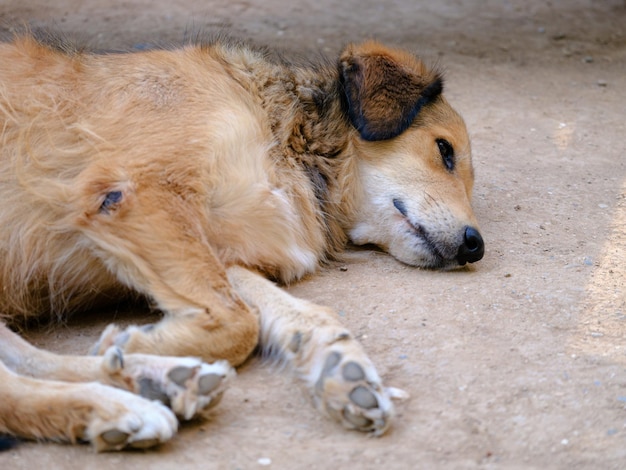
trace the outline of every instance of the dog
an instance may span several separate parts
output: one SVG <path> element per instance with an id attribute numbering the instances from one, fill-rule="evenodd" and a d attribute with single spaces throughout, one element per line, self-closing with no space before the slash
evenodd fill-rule
<path id="1" fill-rule="evenodd" d="M 25 34 L 0 45 L 0 316 L 0 432 L 20 437 L 91 443 L 97 451 L 152 447 L 173 437 L 180 419 L 190 419 L 218 403 L 236 368 L 257 349 L 285 362 L 304 383 L 318 409 L 347 427 L 375 435 L 384 434 L 393 417 L 392 399 L 402 391 L 385 387 L 368 356 L 332 310 L 288 295 L 279 285 L 292 283 L 339 256 L 347 243 L 377 245 L 403 263 L 422 268 L 450 269 L 481 260 L 485 246 L 470 204 L 474 178 L 469 137 L 463 120 L 444 98 L 442 75 L 408 52 L 372 41 L 346 46 L 337 61 L 299 64 L 235 41 L 219 40 L 172 49 L 100 54 L 52 45 Z M 8 326 L 34 318 L 61 318 L 129 294 L 139 294 L 163 313 L 163 319 L 151 325 L 106 328 L 89 356 L 62 356 L 33 347 Z"/>

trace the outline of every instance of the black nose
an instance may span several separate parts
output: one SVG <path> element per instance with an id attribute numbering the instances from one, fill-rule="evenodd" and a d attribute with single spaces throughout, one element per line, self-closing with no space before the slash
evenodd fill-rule
<path id="1" fill-rule="evenodd" d="M 459 248 L 457 256 L 457 260 L 460 265 L 463 265 L 467 263 L 471 263 L 481 260 L 484 254 L 484 242 L 479 232 L 474 228 L 469 226 L 465 228 L 463 242 Z"/>

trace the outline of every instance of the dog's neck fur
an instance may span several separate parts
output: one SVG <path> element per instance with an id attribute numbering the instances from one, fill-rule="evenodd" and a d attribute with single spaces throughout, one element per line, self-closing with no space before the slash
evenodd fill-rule
<path id="1" fill-rule="evenodd" d="M 346 111 L 345 97 L 339 78 L 338 67 L 330 63 L 301 67 L 277 60 L 270 70 L 267 66 L 267 58 L 252 53 L 239 69 L 240 83 L 253 94 L 257 95 L 268 115 L 270 127 L 277 143 L 273 153 L 274 158 L 290 166 L 296 163 L 306 172 L 318 202 L 317 220 L 327 233 L 327 256 L 334 257 L 344 248 L 348 238 L 346 233 L 351 225 L 357 183 L 354 178 L 345 178 L 346 174 L 356 173 L 353 140 L 359 134 L 349 121 Z M 232 63 L 237 58 L 229 57 L 228 61 Z M 262 66 L 255 66 L 257 61 L 262 62 Z"/>
<path id="2" fill-rule="evenodd" d="M 345 99 L 337 67 L 326 66 L 290 69 L 290 75 L 293 85 L 288 82 L 284 84 L 294 87 L 294 106 L 279 125 L 283 127 L 279 136 L 282 153 L 299 162 L 307 172 L 318 201 L 320 217 L 327 232 L 328 254 L 333 257 L 343 250 L 347 241 L 347 231 L 351 226 L 356 187 L 355 180 L 356 172 L 353 141 L 359 135 L 349 121 L 346 111 Z M 346 177 L 350 173 L 353 177 Z"/>

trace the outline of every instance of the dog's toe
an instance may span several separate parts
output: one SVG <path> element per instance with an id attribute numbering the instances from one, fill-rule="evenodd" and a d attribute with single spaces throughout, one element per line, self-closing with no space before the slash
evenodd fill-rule
<path id="1" fill-rule="evenodd" d="M 220 401 L 229 381 L 235 374 L 235 370 L 225 361 L 218 361 L 212 364 L 207 364 L 196 358 L 182 357 L 170 357 L 140 354 L 123 354 L 119 347 L 111 346 L 103 355 L 103 368 L 115 382 L 124 383 L 134 392 L 147 399 L 159 401 L 171 408 L 180 419 L 188 420 L 213 407 Z"/>
<path id="2" fill-rule="evenodd" d="M 229 381 L 235 374 L 234 369 L 225 361 L 221 361 L 211 364 L 207 364 L 191 358 L 179 358 L 195 361 L 195 365 L 176 366 L 166 374 L 166 379 L 162 383 L 163 388 L 170 398 L 170 406 L 179 418 L 189 420 L 203 411 L 214 407 L 220 401 Z"/>
<path id="3" fill-rule="evenodd" d="M 351 338 L 347 336 L 331 345 L 330 350 L 320 351 L 316 359 L 317 365 L 312 367 L 310 376 L 313 384 L 312 392 L 318 407 L 349 429 L 353 429 L 377 435 L 383 434 L 389 426 L 394 413 L 394 409 L 391 399 L 391 394 L 382 386 L 381 381 L 374 367 L 357 342 Z"/>
<path id="4" fill-rule="evenodd" d="M 158 402 L 145 399 L 121 390 L 111 389 L 108 394 L 108 400 L 101 407 L 94 410 L 92 420 L 87 429 L 86 437 L 95 447 L 97 451 L 103 451 L 120 450 L 128 447 L 141 448 L 148 448 L 167 441 L 173 437 L 177 429 L 177 421 L 173 413 L 167 408 Z"/>

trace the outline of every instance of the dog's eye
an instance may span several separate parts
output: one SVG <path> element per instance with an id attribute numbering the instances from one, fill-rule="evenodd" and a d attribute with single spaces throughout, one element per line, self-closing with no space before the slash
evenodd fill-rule
<path id="1" fill-rule="evenodd" d="M 437 143 L 442 160 L 445 166 L 449 171 L 453 171 L 455 166 L 455 159 L 454 150 L 451 144 L 447 140 L 443 139 L 437 139 L 436 142 Z"/>

